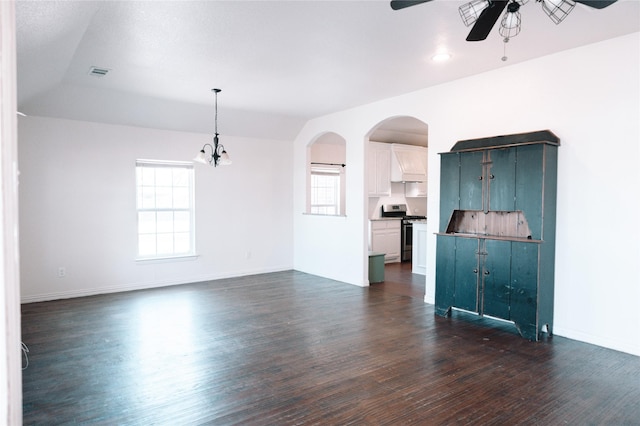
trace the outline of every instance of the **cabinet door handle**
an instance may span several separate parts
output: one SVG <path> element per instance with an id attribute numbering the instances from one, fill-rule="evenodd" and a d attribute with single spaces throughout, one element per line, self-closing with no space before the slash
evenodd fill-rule
<path id="1" fill-rule="evenodd" d="M 483 180 L 483 176 L 482 175 L 478 177 L 478 180 Z"/>
<path id="2" fill-rule="evenodd" d="M 490 275 L 490 272 L 486 270 L 484 271 L 484 275 Z"/>
<path id="3" fill-rule="evenodd" d="M 478 273 L 478 269 L 473 269 L 473 273 L 476 274 Z"/>
<path id="4" fill-rule="evenodd" d="M 492 173 L 490 176 L 490 179 L 494 179 L 495 177 Z"/>

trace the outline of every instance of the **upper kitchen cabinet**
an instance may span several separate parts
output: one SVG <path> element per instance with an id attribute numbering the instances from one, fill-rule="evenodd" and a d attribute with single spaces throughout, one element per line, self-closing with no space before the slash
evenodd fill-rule
<path id="1" fill-rule="evenodd" d="M 428 186 L 426 181 L 424 182 L 409 182 L 405 183 L 405 197 L 417 197 L 426 198 L 427 196 Z"/>
<path id="2" fill-rule="evenodd" d="M 368 155 L 368 193 L 369 197 L 377 197 L 390 196 L 391 192 L 391 180 L 390 176 L 391 160 L 391 144 L 374 142 L 369 142 Z"/>

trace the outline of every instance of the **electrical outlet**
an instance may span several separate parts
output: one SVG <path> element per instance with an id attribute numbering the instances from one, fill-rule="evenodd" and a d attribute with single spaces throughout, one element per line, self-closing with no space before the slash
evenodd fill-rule
<path id="1" fill-rule="evenodd" d="M 66 275 L 66 268 L 64 267 L 59 267 L 58 270 L 58 277 L 61 278 L 65 277 Z"/>

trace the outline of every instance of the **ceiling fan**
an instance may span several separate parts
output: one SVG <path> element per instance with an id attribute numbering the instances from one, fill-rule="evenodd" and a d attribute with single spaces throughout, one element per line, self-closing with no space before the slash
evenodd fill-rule
<path id="1" fill-rule="evenodd" d="M 473 0 L 459 7 L 460 14 L 466 26 L 474 25 L 466 39 L 468 41 L 478 41 L 485 40 L 504 10 L 508 9 L 501 19 L 500 30 L 500 35 L 504 37 L 505 41 L 519 33 L 521 28 L 520 7 L 529 1 L 527 0 Z M 600 9 L 610 6 L 618 0 L 534 0 L 538 3 L 542 3 L 543 11 L 558 25 L 571 11 L 577 2 L 593 8 Z M 393 0 L 390 2 L 393 11 L 428 2 L 433 0 Z"/>

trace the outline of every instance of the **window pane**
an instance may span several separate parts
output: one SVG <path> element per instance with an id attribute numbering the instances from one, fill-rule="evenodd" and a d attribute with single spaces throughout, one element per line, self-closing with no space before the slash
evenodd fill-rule
<path id="1" fill-rule="evenodd" d="M 161 211 L 157 213 L 157 233 L 173 233 L 173 212 L 169 211 L 169 212 Z"/>
<path id="2" fill-rule="evenodd" d="M 173 169 L 173 185 L 175 186 L 184 187 L 188 187 L 189 185 L 189 174 L 187 169 L 179 168 L 175 168 L 177 169 Z"/>
<path id="3" fill-rule="evenodd" d="M 190 192 L 188 188 L 178 187 L 173 189 L 173 208 L 179 208 L 184 209 L 189 208 L 190 196 Z"/>
<path id="4" fill-rule="evenodd" d="M 138 232 L 141 234 L 148 234 L 156 232 L 156 212 L 138 212 Z"/>
<path id="5" fill-rule="evenodd" d="M 155 187 L 141 187 L 142 196 L 140 208 L 149 209 L 155 208 L 156 206 L 155 191 Z"/>
<path id="6" fill-rule="evenodd" d="M 165 167 L 160 167 L 156 169 L 156 177 L 155 186 L 172 186 L 173 181 L 172 174 L 172 169 Z"/>
<path id="7" fill-rule="evenodd" d="M 162 255 L 173 254 L 173 233 L 167 234 L 157 234 L 157 254 Z"/>
<path id="8" fill-rule="evenodd" d="M 155 234 L 142 234 L 138 236 L 138 248 L 139 256 L 152 256 L 156 254 L 156 238 Z"/>
<path id="9" fill-rule="evenodd" d="M 174 234 L 175 238 L 175 244 L 174 249 L 176 253 L 187 253 L 191 251 L 190 233 L 186 232 L 187 233 L 178 233 Z"/>
<path id="10" fill-rule="evenodd" d="M 162 209 L 173 208 L 172 191 L 172 187 L 156 187 L 156 208 Z"/>
<path id="11" fill-rule="evenodd" d="M 141 167 L 142 177 L 141 185 L 146 186 L 151 186 L 155 185 L 155 171 L 153 168 L 145 167 Z"/>
<path id="12" fill-rule="evenodd" d="M 174 212 L 174 232 L 178 233 L 179 232 L 190 232 L 190 212 Z"/>

